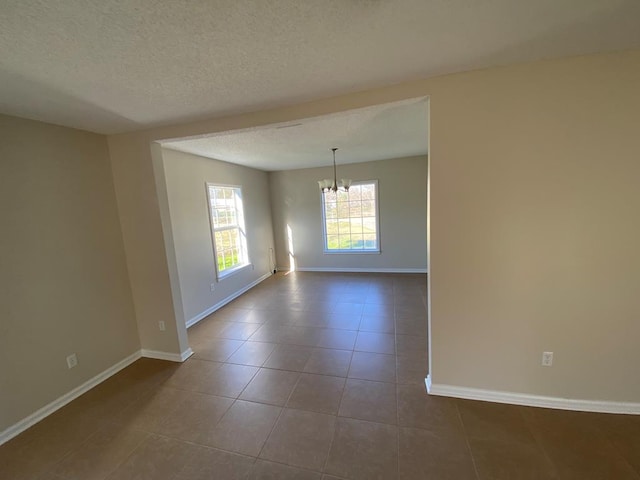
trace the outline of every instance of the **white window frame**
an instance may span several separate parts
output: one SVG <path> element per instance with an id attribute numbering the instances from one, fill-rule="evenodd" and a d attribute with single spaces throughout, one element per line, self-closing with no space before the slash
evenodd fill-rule
<path id="1" fill-rule="evenodd" d="M 210 182 L 205 182 L 208 210 L 215 268 L 217 281 L 219 281 L 251 265 L 247 243 L 247 235 L 244 217 L 244 199 L 242 191 L 242 186 L 216 183 Z M 240 241 L 240 257 L 242 257 L 242 262 L 227 269 L 220 271 L 218 263 L 218 255 L 216 245 L 216 232 L 231 230 L 238 230 Z M 236 213 L 236 224 L 231 226 L 215 227 L 214 218 L 214 213 L 212 203 L 211 188 L 223 188 L 236 190 L 237 192 L 234 196 L 234 206 Z M 238 196 L 241 200 L 238 206 Z"/>
<path id="2" fill-rule="evenodd" d="M 352 186 L 359 185 L 366 185 L 373 184 L 375 191 L 375 210 L 376 232 L 376 249 L 328 249 L 328 235 L 326 227 L 325 194 L 321 192 L 320 194 L 322 217 L 323 250 L 323 254 L 353 254 L 357 255 L 368 254 L 381 254 L 380 231 L 379 195 L 378 180 L 369 180 L 365 181 L 352 182 Z"/>

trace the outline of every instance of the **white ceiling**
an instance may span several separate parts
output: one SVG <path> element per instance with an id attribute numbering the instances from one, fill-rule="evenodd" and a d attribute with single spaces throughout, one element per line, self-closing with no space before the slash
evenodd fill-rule
<path id="1" fill-rule="evenodd" d="M 0 8 L 0 112 L 105 133 L 129 131 L 146 127 L 269 108 L 441 74 L 524 61 L 640 47 L 640 0 L 260 0 L 2 0 Z"/>
<path id="2" fill-rule="evenodd" d="M 337 147 L 336 164 L 354 163 L 427 154 L 427 106 L 424 98 L 406 101 L 385 104 L 329 115 L 321 116 L 284 124 L 277 124 L 260 128 L 232 131 L 187 139 L 162 142 L 163 147 L 186 152 L 269 171 L 325 166 L 332 165 L 331 147 Z"/>

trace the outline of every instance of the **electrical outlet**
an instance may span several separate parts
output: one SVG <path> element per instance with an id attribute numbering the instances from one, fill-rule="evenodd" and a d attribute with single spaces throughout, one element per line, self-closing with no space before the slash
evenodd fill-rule
<path id="1" fill-rule="evenodd" d="M 165 331 L 166 329 L 165 322 L 163 321 L 159 321 L 159 330 L 161 331 Z"/>
<path id="2" fill-rule="evenodd" d="M 215 283 L 211 283 L 210 286 L 210 290 L 212 293 L 215 289 Z"/>
<path id="3" fill-rule="evenodd" d="M 71 369 L 77 366 L 78 362 L 76 354 L 75 353 L 68 356 L 67 355 L 66 361 L 69 369 Z"/>
<path id="4" fill-rule="evenodd" d="M 543 352 L 542 357 L 542 365 L 545 366 L 552 366 L 553 362 L 553 352 Z"/>

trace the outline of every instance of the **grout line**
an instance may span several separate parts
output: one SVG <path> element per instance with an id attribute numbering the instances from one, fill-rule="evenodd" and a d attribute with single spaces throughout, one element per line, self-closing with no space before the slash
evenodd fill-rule
<path id="1" fill-rule="evenodd" d="M 399 417 L 400 410 L 399 405 L 399 384 L 397 383 L 395 384 L 396 396 L 396 411 L 397 433 L 397 477 L 400 478 L 400 444 L 401 428 Z M 397 376 L 397 360 L 396 362 L 396 378 Z"/>
<path id="2" fill-rule="evenodd" d="M 286 406 L 288 402 L 300 381 L 301 373 L 297 371 L 298 377 L 294 386 L 290 392 L 283 406 L 281 406 L 281 410 L 268 435 L 267 436 L 258 453 L 257 458 L 259 458 L 272 435 L 275 429 L 283 415 L 287 407 Z"/>
<path id="3" fill-rule="evenodd" d="M 472 463 L 477 480 L 480 480 L 480 475 L 478 470 L 473 452 L 470 445 L 469 437 L 466 426 L 462 418 L 460 411 L 458 407 L 458 403 L 457 399 L 454 403 L 458 419 L 462 427 L 464 434 L 465 443 L 467 447 Z"/>

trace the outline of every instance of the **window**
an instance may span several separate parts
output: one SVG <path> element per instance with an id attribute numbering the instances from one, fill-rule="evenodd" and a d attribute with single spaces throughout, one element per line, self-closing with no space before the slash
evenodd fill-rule
<path id="1" fill-rule="evenodd" d="M 216 260 L 217 275 L 219 279 L 249 264 L 241 187 L 217 185 L 207 183 L 207 190 L 215 256 Z"/>
<path id="2" fill-rule="evenodd" d="M 326 253 L 339 253 L 380 252 L 378 216 L 377 185 L 376 181 L 354 183 L 347 192 L 340 191 L 336 192 L 330 192 L 322 194 L 322 198 L 324 229 L 324 248 Z"/>

